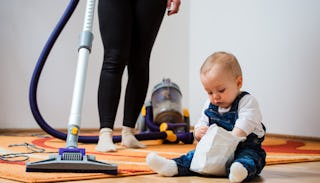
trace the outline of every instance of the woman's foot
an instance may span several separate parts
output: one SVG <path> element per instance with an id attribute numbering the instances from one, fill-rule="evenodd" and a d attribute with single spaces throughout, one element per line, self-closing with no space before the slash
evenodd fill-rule
<path id="1" fill-rule="evenodd" d="M 137 140 L 135 136 L 134 135 L 134 128 L 132 128 L 124 126 L 122 129 L 122 140 L 121 145 L 125 146 L 129 148 L 145 148 L 146 146 Z"/>
<path id="2" fill-rule="evenodd" d="M 102 128 L 100 131 L 99 136 L 99 140 L 97 145 L 95 149 L 96 151 L 103 152 L 113 152 L 117 151 L 115 144 L 113 142 L 113 135 L 112 137 L 113 130 L 109 128 Z"/>

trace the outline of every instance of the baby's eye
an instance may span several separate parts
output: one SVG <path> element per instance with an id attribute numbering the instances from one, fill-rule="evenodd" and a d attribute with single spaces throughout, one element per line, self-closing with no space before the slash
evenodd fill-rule
<path id="1" fill-rule="evenodd" d="M 225 91 L 225 87 L 224 89 L 218 90 L 219 93 L 223 93 Z"/>

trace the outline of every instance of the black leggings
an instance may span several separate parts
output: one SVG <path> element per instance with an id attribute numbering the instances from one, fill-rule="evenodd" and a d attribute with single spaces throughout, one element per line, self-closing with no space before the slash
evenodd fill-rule
<path id="1" fill-rule="evenodd" d="M 120 98 L 122 77 L 125 66 L 127 66 L 128 74 L 128 80 L 126 88 L 124 108 L 123 126 L 134 128 L 135 124 L 144 102 L 149 84 L 149 66 L 150 54 L 159 29 L 166 9 L 167 0 L 99 0 L 98 9 L 98 14 L 100 30 L 104 49 L 103 65 L 102 66 L 98 91 L 98 106 L 100 122 L 100 128 L 109 128 L 113 129 L 115 119 Z"/>

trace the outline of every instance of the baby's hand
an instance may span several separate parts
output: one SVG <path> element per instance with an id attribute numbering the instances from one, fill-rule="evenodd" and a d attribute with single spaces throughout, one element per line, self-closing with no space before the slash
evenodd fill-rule
<path id="1" fill-rule="evenodd" d="M 241 129 L 237 127 L 234 127 L 231 133 L 235 136 L 240 137 L 245 137 L 248 135 L 245 133 L 246 132 Z"/>
<path id="2" fill-rule="evenodd" d="M 204 136 L 207 131 L 209 127 L 207 126 L 201 126 L 195 129 L 195 138 L 197 141 L 201 141 L 199 140 Z"/>

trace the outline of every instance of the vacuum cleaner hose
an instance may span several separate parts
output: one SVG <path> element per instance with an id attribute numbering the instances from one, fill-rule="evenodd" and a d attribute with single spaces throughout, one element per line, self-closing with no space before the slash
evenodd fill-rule
<path id="1" fill-rule="evenodd" d="M 72 0 L 68 3 L 67 7 L 59 21 L 50 35 L 39 57 L 34 70 L 31 81 L 29 91 L 29 101 L 31 110 L 34 117 L 39 126 L 46 132 L 51 135 L 57 138 L 66 140 L 65 139 L 67 138 L 67 134 L 64 133 L 56 130 L 49 125 L 44 119 L 41 114 L 38 107 L 37 98 L 37 92 L 38 84 L 41 73 L 46 61 L 49 54 L 57 39 L 79 3 L 79 0 Z M 98 137 L 92 138 L 93 137 L 89 138 L 90 142 L 97 142 L 97 138 Z M 82 140 L 84 139 L 79 137 L 79 141 L 83 141 L 85 142 L 88 140 Z"/>

